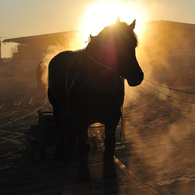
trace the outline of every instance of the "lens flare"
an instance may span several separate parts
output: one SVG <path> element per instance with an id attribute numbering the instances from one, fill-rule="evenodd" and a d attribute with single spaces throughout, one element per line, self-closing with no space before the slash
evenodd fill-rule
<path id="1" fill-rule="evenodd" d="M 102 3 L 86 5 L 85 10 L 83 16 L 79 22 L 78 28 L 81 32 L 82 36 L 86 40 L 89 35 L 89 34 L 96 35 L 106 26 L 110 25 L 114 23 L 118 17 L 120 17 L 120 21 L 124 21 L 130 24 L 135 18 L 138 22 L 142 22 L 146 20 L 146 11 L 142 5 L 138 3 L 132 2 L 127 3 L 111 2 L 106 3 Z"/>

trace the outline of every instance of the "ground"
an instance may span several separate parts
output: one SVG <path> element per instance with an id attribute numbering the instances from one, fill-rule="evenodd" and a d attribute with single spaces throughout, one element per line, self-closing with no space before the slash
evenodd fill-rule
<path id="1" fill-rule="evenodd" d="M 60 194 L 64 195 L 87 194 L 100 195 L 98 194 L 127 195 L 163 194 L 190 195 L 195 194 L 195 137 L 193 104 L 181 102 L 175 100 L 163 99 L 163 100 L 143 83 L 140 87 L 129 89 L 137 96 L 131 99 L 130 104 L 126 104 L 123 110 L 124 120 L 125 142 L 120 143 L 119 130 L 117 133 L 117 142 L 115 156 L 115 162 L 117 169 L 118 178 L 114 180 L 103 180 L 102 173 L 103 166 L 101 157 L 91 152 L 89 159 L 92 181 L 84 184 L 77 184 L 76 177 L 78 166 L 78 162 L 54 162 L 51 155 L 46 161 L 42 162 L 34 158 L 27 145 L 25 134 L 29 129 L 31 124 L 36 124 L 38 120 L 37 110 L 47 111 L 51 111 L 51 107 L 49 103 L 45 92 L 37 90 L 35 84 L 32 80 L 16 79 L 1 79 L 0 84 L 0 172 L 0 195 L 18 194 L 39 195 L 45 194 L 50 195 Z M 184 96 L 178 97 L 193 102 L 194 96 L 188 98 Z"/>

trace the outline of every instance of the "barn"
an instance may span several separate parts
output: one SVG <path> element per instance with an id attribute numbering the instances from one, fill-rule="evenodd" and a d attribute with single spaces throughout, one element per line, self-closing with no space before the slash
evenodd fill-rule
<path id="1" fill-rule="evenodd" d="M 38 64 L 44 60 L 46 64 L 50 60 L 45 58 L 48 56 L 49 57 L 63 50 L 69 49 L 73 49 L 72 41 L 75 39 L 78 32 L 76 31 L 70 31 L 68 32 L 64 32 L 48 34 L 32 36 L 15 38 L 7 39 L 4 40 L 3 43 L 17 43 L 17 49 L 14 50 L 12 54 L 12 59 L 4 65 L 9 66 L 9 73 L 11 76 L 22 77 L 34 77 L 35 75 L 34 73 Z"/>
<path id="2" fill-rule="evenodd" d="M 165 83 L 171 86 L 181 87 L 182 86 L 190 86 L 195 84 L 194 76 L 195 70 L 195 24 L 191 24 L 159 20 L 161 21 L 154 21 L 146 23 L 142 26 L 145 28 L 144 35 L 144 39 L 140 41 L 141 54 L 142 56 L 144 52 L 149 62 L 150 69 L 153 79 L 157 79 L 161 83 Z M 145 64 L 145 58 L 142 63 Z"/>
<path id="3" fill-rule="evenodd" d="M 157 64 L 170 63 L 174 69 L 180 70 L 183 66 L 188 73 L 194 73 L 195 67 L 195 24 L 191 24 L 167 21 L 160 20 L 158 21 L 153 21 L 140 24 L 141 25 L 137 24 L 137 28 L 141 27 L 143 31 L 143 36 L 139 40 L 139 46 L 146 54 L 151 60 L 154 65 Z M 11 75 L 20 77 L 23 76 L 31 77 L 36 68 L 37 64 L 41 61 L 49 62 L 49 59 L 57 53 L 63 50 L 74 49 L 76 40 L 77 48 L 83 48 L 79 46 L 87 40 L 79 40 L 78 31 L 72 31 L 68 32 L 65 32 L 40 35 L 16 38 L 6 39 L 2 42 L 7 43 L 12 42 L 17 43 L 17 49 L 13 52 L 13 56 L 9 64 Z M 158 58 L 159 60 L 155 60 Z"/>

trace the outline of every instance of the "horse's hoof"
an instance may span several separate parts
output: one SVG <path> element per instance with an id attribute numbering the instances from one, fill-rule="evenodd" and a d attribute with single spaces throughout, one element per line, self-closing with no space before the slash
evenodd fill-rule
<path id="1" fill-rule="evenodd" d="M 90 182 L 91 181 L 91 177 L 90 172 L 88 168 L 89 167 L 81 166 L 79 169 L 77 180 L 78 183 L 85 182 Z"/>
<path id="2" fill-rule="evenodd" d="M 117 178 L 117 174 L 115 170 L 104 170 L 103 177 L 104 179 L 109 178 L 107 179 L 114 178 L 112 179 Z"/>
<path id="3" fill-rule="evenodd" d="M 77 179 L 77 183 L 86 183 L 91 181 L 91 176 L 89 175 L 79 175 Z"/>

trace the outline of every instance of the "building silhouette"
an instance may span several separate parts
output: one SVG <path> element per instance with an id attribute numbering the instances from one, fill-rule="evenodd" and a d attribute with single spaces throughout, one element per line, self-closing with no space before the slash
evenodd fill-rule
<path id="1" fill-rule="evenodd" d="M 159 20 L 160 21 L 153 21 L 140 24 L 140 25 L 144 30 L 143 39 L 139 40 L 139 44 L 143 52 L 143 49 L 150 60 L 152 58 L 151 63 L 162 65 L 165 62 L 161 60 L 154 61 L 159 56 L 165 56 L 167 63 L 171 64 L 173 69 L 178 70 L 184 67 L 185 71 L 192 72 L 195 68 L 195 24 L 190 24 L 175 22 Z M 45 56 L 49 53 L 51 53 L 50 59 L 52 56 L 52 51 L 56 50 L 58 52 L 69 49 L 73 49 L 72 45 L 73 41 L 79 42 L 79 41 L 84 43 L 87 40 L 79 40 L 78 31 L 72 31 L 68 32 L 65 32 L 23 37 L 7 39 L 3 40 L 3 43 L 8 43 L 12 42 L 17 43 L 17 50 L 13 52 L 13 56 L 11 60 L 2 66 L 9 66 L 9 72 L 15 72 L 15 76 L 28 75 L 27 77 L 32 75 L 32 72 L 35 72 L 37 66 L 40 61 L 44 61 Z M 48 63 L 49 59 L 45 62 Z"/>

